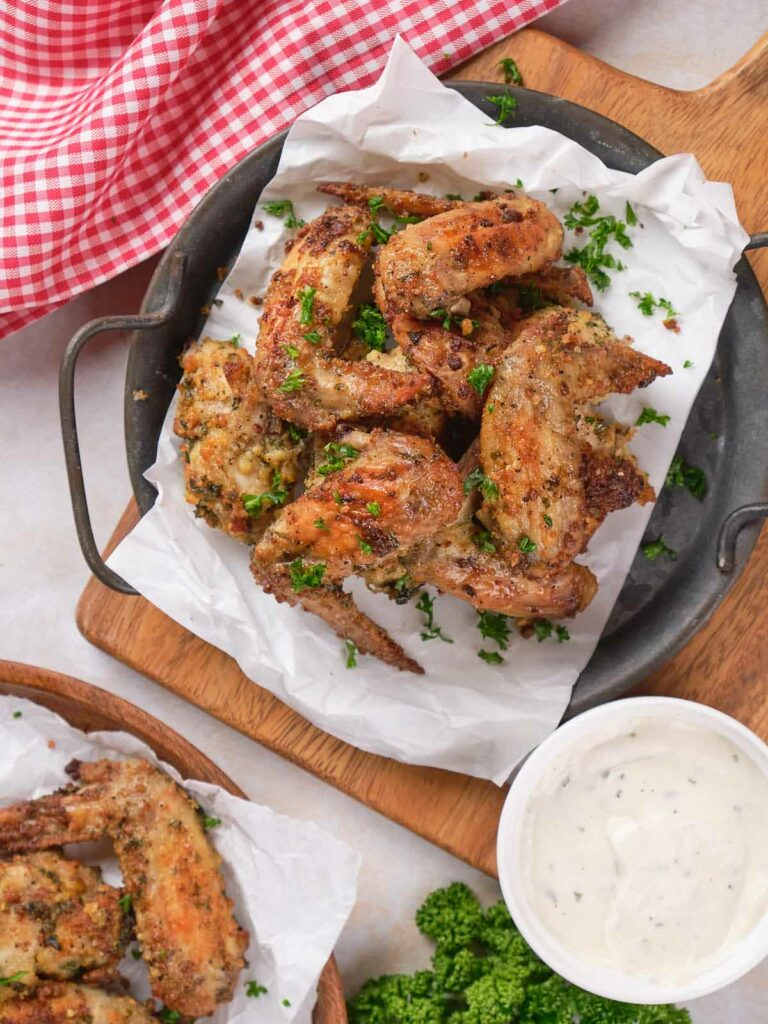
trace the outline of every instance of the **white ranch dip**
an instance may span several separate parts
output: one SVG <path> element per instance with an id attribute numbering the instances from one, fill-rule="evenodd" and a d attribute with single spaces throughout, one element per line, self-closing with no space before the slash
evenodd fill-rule
<path id="1" fill-rule="evenodd" d="M 530 796 L 522 824 L 526 897 L 544 925 L 563 947 L 587 961 L 662 983 L 686 982 L 722 960 L 768 911 L 768 780 L 755 762 L 724 736 L 703 726 L 685 725 L 655 717 L 639 717 L 630 724 L 604 725 L 553 761 Z"/>

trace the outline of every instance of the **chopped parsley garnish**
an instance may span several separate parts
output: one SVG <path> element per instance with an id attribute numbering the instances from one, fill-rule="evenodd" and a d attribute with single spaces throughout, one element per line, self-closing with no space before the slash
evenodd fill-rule
<path id="1" fill-rule="evenodd" d="M 536 549 L 537 545 L 528 535 L 524 534 L 517 540 L 517 546 L 520 552 L 527 554 L 533 553 Z"/>
<path id="2" fill-rule="evenodd" d="M 624 270 L 625 266 L 610 253 L 606 252 L 606 245 L 613 240 L 624 249 L 631 248 L 633 244 L 626 232 L 626 223 L 611 215 L 596 215 L 599 208 L 599 202 L 596 196 L 590 194 L 585 201 L 574 203 L 564 220 L 566 227 L 573 229 L 591 228 L 587 245 L 580 249 L 574 248 L 565 255 L 565 259 L 569 262 L 580 265 L 594 285 L 600 290 L 605 290 L 610 283 L 610 277 L 604 269 Z"/>
<path id="3" fill-rule="evenodd" d="M 693 368 L 694 364 L 691 360 L 687 359 L 686 359 L 683 364 L 683 368 Z"/>
<path id="4" fill-rule="evenodd" d="M 463 201 L 462 195 L 457 193 L 446 193 L 445 196 L 446 199 L 456 201 Z"/>
<path id="5" fill-rule="evenodd" d="M 381 507 L 379 501 L 371 501 L 366 504 L 366 509 L 369 513 L 371 515 L 376 518 L 380 516 L 381 511 Z"/>
<path id="6" fill-rule="evenodd" d="M 357 319 L 352 322 L 352 330 L 355 336 L 371 350 L 384 351 L 386 340 L 386 322 L 382 314 L 374 305 L 364 304 L 359 307 Z"/>
<path id="7" fill-rule="evenodd" d="M 534 620 L 532 625 L 535 634 L 539 642 L 540 642 L 551 637 L 554 629 L 553 623 L 548 619 L 541 618 Z"/>
<path id="8" fill-rule="evenodd" d="M 637 307 L 643 315 L 649 317 L 653 315 L 655 309 L 662 309 L 666 314 L 667 318 L 674 318 L 680 315 L 673 307 L 670 301 L 665 298 L 656 299 L 651 292 L 642 293 L 638 291 L 629 292 L 629 296 L 637 300 Z"/>
<path id="9" fill-rule="evenodd" d="M 205 815 L 203 818 L 203 825 L 205 830 L 209 830 L 218 827 L 221 823 L 221 819 L 217 817 L 213 816 Z"/>
<path id="10" fill-rule="evenodd" d="M 388 230 L 381 225 L 378 220 L 380 212 L 387 208 L 383 196 L 374 196 L 368 200 L 371 216 L 371 222 L 368 228 L 359 234 L 357 240 L 358 244 L 363 244 L 367 239 L 368 233 L 372 234 L 375 242 L 379 244 L 385 244 L 397 229 Z M 394 220 L 399 224 L 417 223 L 424 218 L 417 216 L 404 216 L 394 215 Z"/>
<path id="11" fill-rule="evenodd" d="M 542 518 L 545 525 L 550 529 L 553 525 L 553 521 L 551 517 L 547 514 L 543 514 Z"/>
<path id="12" fill-rule="evenodd" d="M 291 1003 L 289 999 L 285 998 L 282 1001 L 282 1005 L 285 1007 L 290 1007 Z"/>
<path id="13" fill-rule="evenodd" d="M 659 414 L 653 407 L 644 407 L 636 422 L 636 427 L 647 424 L 656 423 L 664 427 L 669 423 L 671 416 L 667 414 Z"/>
<path id="14" fill-rule="evenodd" d="M 499 496 L 498 486 L 478 468 L 469 473 L 463 482 L 463 491 L 467 496 L 474 488 L 478 488 L 486 499 L 490 501 L 495 501 Z"/>
<path id="15" fill-rule="evenodd" d="M 261 514 L 266 503 L 274 507 L 283 506 L 289 494 L 283 484 L 281 473 L 277 470 L 273 471 L 271 489 L 258 495 L 252 494 L 242 494 L 243 507 L 249 516 L 255 516 Z"/>
<path id="16" fill-rule="evenodd" d="M 495 641 L 502 650 L 507 650 L 510 630 L 507 615 L 491 611 L 481 611 L 479 615 L 477 625 L 478 630 L 483 638 Z"/>
<path id="17" fill-rule="evenodd" d="M 345 642 L 346 668 L 349 669 L 356 668 L 358 664 L 357 659 L 358 650 L 356 644 L 348 638 Z M 285 1000 L 283 1005 L 286 1005 Z"/>
<path id="18" fill-rule="evenodd" d="M 232 336 L 229 340 L 229 344 L 238 349 L 241 339 L 241 335 L 239 333 Z"/>
<path id="19" fill-rule="evenodd" d="M 392 587 L 396 595 L 396 603 L 402 604 L 407 602 L 415 586 L 414 580 L 408 572 L 393 582 Z"/>
<path id="20" fill-rule="evenodd" d="M 25 971 L 19 971 L 10 976 L 4 977 L 0 977 L 0 986 L 5 987 L 10 986 L 19 981 L 30 972 Z"/>
<path id="21" fill-rule="evenodd" d="M 159 1017 L 160 1021 L 164 1022 L 164 1024 L 181 1024 L 182 1017 L 179 1011 L 163 1008 L 160 1012 Z"/>
<path id="22" fill-rule="evenodd" d="M 284 218 L 285 227 L 291 229 L 300 227 L 304 225 L 305 221 L 298 219 L 296 216 L 292 200 L 284 199 L 265 203 L 263 207 L 268 214 Z"/>
<path id="23" fill-rule="evenodd" d="M 343 498 L 338 490 L 334 490 L 332 496 L 334 502 L 341 507 L 343 504 Z"/>
<path id="24" fill-rule="evenodd" d="M 677 552 L 665 543 L 661 535 L 655 540 L 644 544 L 641 549 L 644 557 L 650 561 L 655 561 L 658 557 L 663 556 L 674 561 L 677 557 Z"/>
<path id="25" fill-rule="evenodd" d="M 534 284 L 519 286 L 517 290 L 517 303 L 521 310 L 528 312 L 543 308 L 550 304 L 542 295 L 540 288 Z"/>
<path id="26" fill-rule="evenodd" d="M 635 212 L 629 201 L 627 201 L 625 207 L 625 219 L 628 226 L 635 226 L 639 223 Z"/>
<path id="27" fill-rule="evenodd" d="M 290 371 L 281 385 L 278 390 L 284 393 L 290 393 L 298 391 L 304 387 L 305 379 L 303 371 L 297 368 Z"/>
<path id="28" fill-rule="evenodd" d="M 435 626 L 434 621 L 434 598 L 423 591 L 415 607 L 425 615 L 425 624 L 424 629 L 420 634 L 421 640 L 426 641 L 437 638 L 447 643 L 453 643 L 453 640 L 444 635 L 441 627 Z"/>
<path id="29" fill-rule="evenodd" d="M 289 344 L 281 346 L 290 359 L 297 359 L 299 355 L 299 349 L 292 345 Z"/>
<path id="30" fill-rule="evenodd" d="M 479 650 L 477 653 L 478 657 L 485 661 L 487 664 L 494 665 L 500 665 L 504 663 L 504 658 L 497 652 L 493 651 Z"/>
<path id="31" fill-rule="evenodd" d="M 290 439 L 296 444 L 307 437 L 307 431 L 293 423 L 288 423 L 287 428 Z"/>
<path id="32" fill-rule="evenodd" d="M 489 531 L 484 528 L 479 528 L 472 536 L 473 543 L 481 551 L 488 553 L 493 553 L 497 550 Z"/>
<path id="33" fill-rule="evenodd" d="M 303 325 L 311 325 L 314 313 L 314 305 L 316 293 L 316 288 L 307 285 L 302 291 L 298 293 L 298 297 L 300 304 L 299 319 L 299 323 Z"/>
<path id="34" fill-rule="evenodd" d="M 486 97 L 487 101 L 494 105 L 498 108 L 498 115 L 494 123 L 497 125 L 503 125 L 513 114 L 518 105 L 517 99 L 508 91 L 504 94 Z"/>
<path id="35" fill-rule="evenodd" d="M 13 712 L 12 716 L 14 719 L 18 719 L 22 717 L 22 711 L 18 710 L 17 710 Z"/>
<path id="36" fill-rule="evenodd" d="M 484 395 L 492 380 L 495 370 L 491 365 L 482 363 L 477 366 L 468 374 L 467 379 L 469 383 L 481 397 Z"/>
<path id="37" fill-rule="evenodd" d="M 290 564 L 289 568 L 292 588 L 295 593 L 300 593 L 306 589 L 321 587 L 326 568 L 325 564 L 321 563 L 306 565 L 301 558 L 297 558 Z"/>
<path id="38" fill-rule="evenodd" d="M 707 489 L 706 477 L 703 470 L 699 467 L 688 464 L 682 456 L 678 455 L 674 457 L 667 473 L 666 482 L 667 486 L 674 486 L 685 487 L 694 497 L 700 501 L 705 497 Z"/>
<path id="39" fill-rule="evenodd" d="M 142 956 L 142 952 L 140 948 L 136 947 L 131 950 L 131 955 L 134 960 L 139 960 Z"/>
<path id="40" fill-rule="evenodd" d="M 445 330 L 449 330 L 452 326 L 458 326 L 462 328 L 462 333 L 465 333 L 464 328 L 465 323 L 469 323 L 472 327 L 467 333 L 471 334 L 479 325 L 478 321 L 469 318 L 460 314 L 452 313 L 442 307 L 429 312 L 430 317 L 441 321 L 442 326 Z"/>
<path id="41" fill-rule="evenodd" d="M 130 893 L 126 892 L 119 898 L 118 903 L 122 912 L 126 914 L 131 910 L 132 906 L 132 896 Z"/>
<path id="42" fill-rule="evenodd" d="M 259 996 L 268 992 L 267 988 L 255 981 L 248 981 L 244 983 L 247 997 L 258 998 Z"/>
<path id="43" fill-rule="evenodd" d="M 346 443 L 330 442 L 324 446 L 323 450 L 328 457 L 327 461 L 317 467 L 316 472 L 322 476 L 326 476 L 331 473 L 342 469 L 347 462 L 357 458 L 360 454 L 359 450 Z"/>
<path id="44" fill-rule="evenodd" d="M 370 544 L 361 537 L 359 537 L 358 542 L 360 549 L 362 553 L 368 555 L 372 554 L 373 550 Z"/>
<path id="45" fill-rule="evenodd" d="M 503 73 L 505 84 L 523 85 L 522 77 L 516 62 L 511 58 L 507 57 L 501 59 L 497 65 Z"/>
<path id="46" fill-rule="evenodd" d="M 319 345 L 322 341 L 322 337 L 317 330 L 313 330 L 304 334 L 303 338 L 309 342 L 314 345 Z"/>
<path id="47" fill-rule="evenodd" d="M 558 624 L 555 627 L 555 632 L 559 643 L 560 642 L 564 642 L 570 640 L 570 636 L 569 632 L 565 626 Z"/>
<path id="48" fill-rule="evenodd" d="M 318 529 L 323 530 L 327 530 L 328 528 L 323 518 L 321 517 L 314 521 L 313 525 Z"/>

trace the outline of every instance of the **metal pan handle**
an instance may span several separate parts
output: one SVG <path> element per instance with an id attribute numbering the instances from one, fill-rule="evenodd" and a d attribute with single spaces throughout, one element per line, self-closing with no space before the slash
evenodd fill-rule
<path id="1" fill-rule="evenodd" d="M 724 573 L 731 573 L 735 565 L 735 552 L 738 535 L 743 527 L 753 520 L 768 518 L 768 502 L 759 502 L 741 506 L 729 513 L 722 522 L 717 543 L 717 568 Z M 768 231 L 752 234 L 748 243 L 745 247 L 745 251 L 768 247 Z"/>
<path id="2" fill-rule="evenodd" d="M 165 299 L 161 307 L 154 312 L 131 315 L 102 317 L 85 324 L 70 340 L 63 356 L 59 374 L 59 394 L 60 416 L 65 460 L 76 530 L 81 549 L 89 568 L 100 581 L 112 589 L 128 595 L 137 595 L 137 591 L 106 565 L 96 545 L 88 507 L 81 461 L 75 410 L 75 368 L 80 354 L 90 340 L 101 333 L 117 330 L 148 331 L 167 323 L 176 311 L 180 297 L 186 254 L 176 253 L 170 259 Z"/>

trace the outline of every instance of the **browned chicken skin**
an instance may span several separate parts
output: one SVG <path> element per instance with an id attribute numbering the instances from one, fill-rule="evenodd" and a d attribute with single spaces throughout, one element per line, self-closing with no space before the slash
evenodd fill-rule
<path id="1" fill-rule="evenodd" d="M 319 615 L 344 637 L 353 640 L 361 650 L 374 654 L 397 667 L 421 671 L 382 630 L 359 612 L 351 613 L 350 599 L 340 591 L 339 582 L 414 544 L 455 519 L 463 500 L 458 467 L 429 439 L 376 429 L 369 434 L 355 429 L 329 445 L 304 494 L 282 511 L 253 550 L 252 570 L 257 581 L 280 600 L 297 603 Z"/>
<path id="2" fill-rule="evenodd" d="M 397 373 L 363 360 L 354 361 L 337 356 L 337 332 L 370 249 L 370 213 L 356 206 L 333 207 L 300 230 L 280 269 L 274 273 L 265 301 L 257 347 L 257 364 L 260 380 L 276 413 L 286 420 L 314 430 L 332 430 L 339 421 L 396 413 L 405 405 L 431 390 L 431 379 L 423 373 Z"/>
<path id="3" fill-rule="evenodd" d="M 188 502 L 194 505 L 196 514 L 240 540 L 252 543 L 261 535 L 277 506 L 267 499 L 246 508 L 242 497 L 284 493 L 287 500 L 299 474 L 299 460 L 303 445 L 298 437 L 292 438 L 288 427 L 271 409 L 257 380 L 255 361 L 247 351 L 237 346 L 237 341 L 217 341 L 207 338 L 186 348 L 181 361 L 183 376 L 178 386 L 179 398 L 174 424 L 175 433 L 183 438 L 184 468 Z"/>
<path id="4" fill-rule="evenodd" d="M 0 1004 L 0 1024 L 156 1024 L 158 1018 L 146 1007 L 127 996 L 113 994 L 81 985 L 57 983 L 49 983 L 37 990 L 33 998 L 13 1001 Z"/>
<path id="5" fill-rule="evenodd" d="M 506 277 L 535 272 L 559 258 L 563 239 L 563 226 L 544 204 L 525 196 L 506 195 L 489 201 L 464 204 L 406 228 L 392 236 L 376 255 L 375 268 L 378 283 L 376 293 L 378 304 L 388 318 L 404 312 L 424 320 L 436 309 L 449 310 L 466 295 Z"/>
<path id="6" fill-rule="evenodd" d="M 3 918 L 0 933 L 0 977 L 17 979 L 0 987 L 0 1001 L 30 994 L 42 979 L 100 981 L 112 979 L 131 935 L 131 923 L 120 906 L 121 891 L 103 883 L 98 869 L 66 859 L 58 851 L 41 851 L 0 861 L 0 914 Z"/>
<path id="7" fill-rule="evenodd" d="M 76 784 L 60 792 L 0 810 L 0 852 L 7 854 L 99 839 L 106 835 L 112 839 L 136 917 L 136 932 L 149 973 L 153 994 L 170 1009 L 190 1018 L 206 1016 L 231 998 L 249 938 L 235 920 L 220 870 L 220 859 L 205 834 L 198 806 L 165 773 L 141 760 L 101 761 L 90 763 L 73 762 L 67 769 Z"/>
<path id="8" fill-rule="evenodd" d="M 653 491 L 624 445 L 627 433 L 613 431 L 605 439 L 595 425 L 603 422 L 586 403 L 614 392 L 627 393 L 671 372 L 668 366 L 636 351 L 615 337 L 602 319 L 590 312 L 556 308 L 540 311 L 522 324 L 520 332 L 499 364 L 483 414 L 480 438 L 480 459 L 483 470 L 498 490 L 498 497 L 486 501 L 483 510 L 510 544 L 530 549 L 530 560 L 553 568 L 562 567 L 583 551 L 595 530 L 607 513 L 639 501 L 653 500 Z"/>

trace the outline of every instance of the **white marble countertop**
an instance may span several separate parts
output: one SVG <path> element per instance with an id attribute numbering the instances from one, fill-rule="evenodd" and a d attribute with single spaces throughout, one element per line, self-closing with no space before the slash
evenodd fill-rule
<path id="1" fill-rule="evenodd" d="M 499 897 L 496 883 L 261 747 L 89 645 L 74 627 L 75 605 L 88 576 L 74 533 L 58 426 L 57 371 L 63 348 L 75 329 L 93 316 L 136 310 L 155 262 L 151 260 L 87 294 L 0 344 L 0 538 L 0 656 L 66 672 L 121 695 L 171 725 L 212 758 L 254 799 L 298 818 L 311 819 L 350 843 L 363 857 L 358 903 L 337 947 L 337 956 L 349 993 L 370 975 L 425 965 L 428 952 L 412 924 L 414 910 L 428 890 L 457 879 L 466 880 L 486 900 Z M 757 39 L 768 23 L 767 0 L 679 0 L 675 5 L 656 0 L 575 0 L 540 21 L 539 26 L 628 71 L 681 89 L 701 86 L 733 64 Z M 111 336 L 95 342 L 80 361 L 77 400 L 84 466 L 97 540 L 105 542 L 130 496 L 122 436 L 122 392 L 126 353 L 125 337 Z M 692 1005 L 694 1024 L 763 1024 L 768 1014 L 768 961 L 735 986 Z"/>

